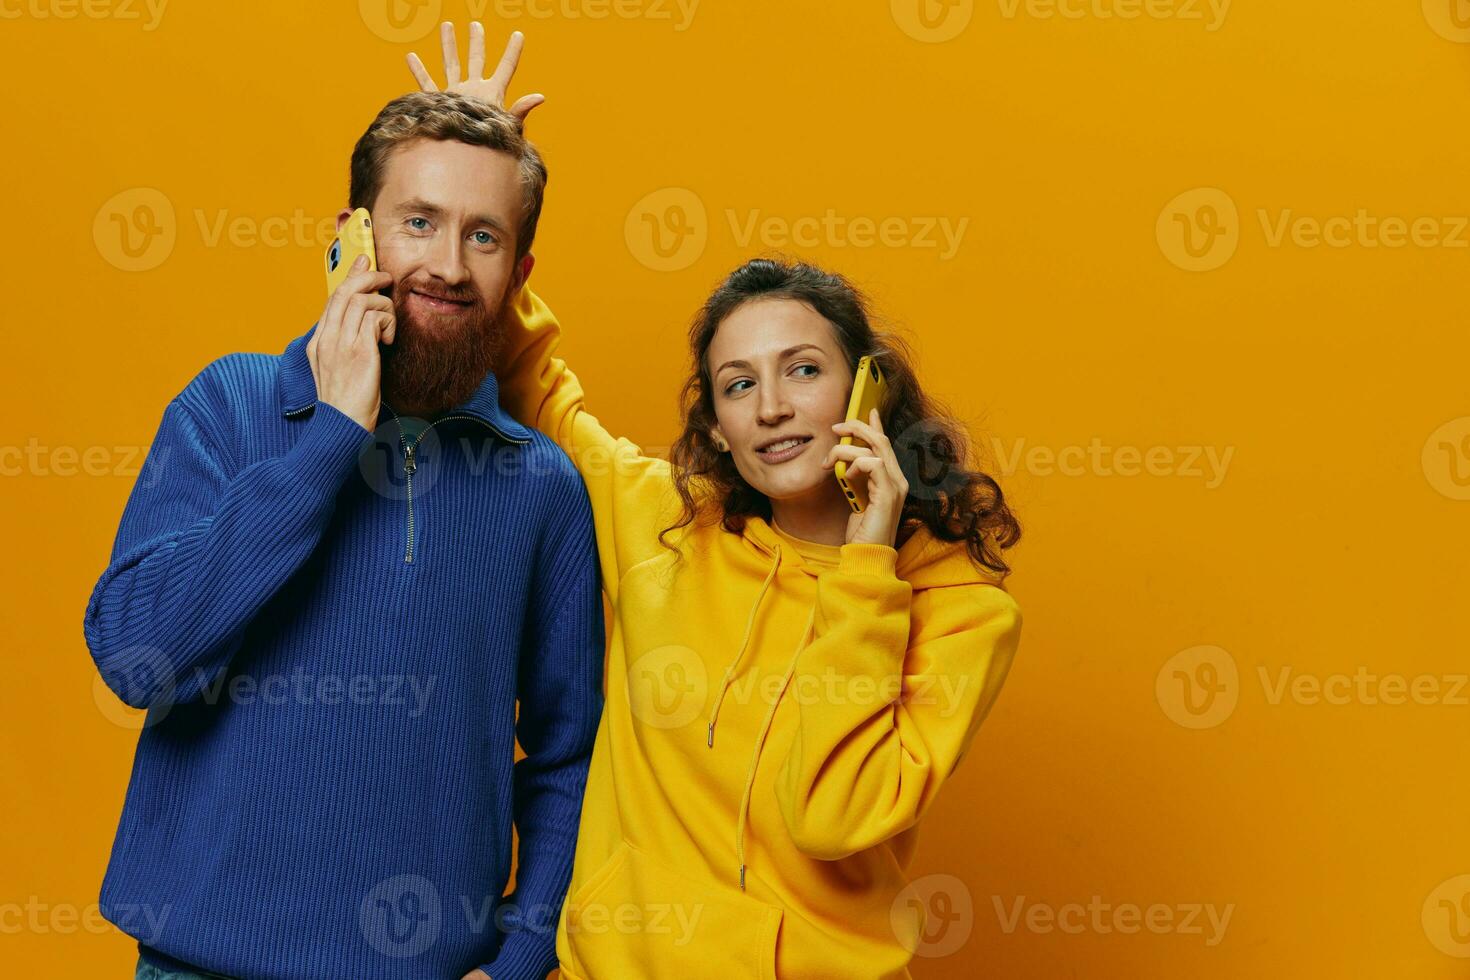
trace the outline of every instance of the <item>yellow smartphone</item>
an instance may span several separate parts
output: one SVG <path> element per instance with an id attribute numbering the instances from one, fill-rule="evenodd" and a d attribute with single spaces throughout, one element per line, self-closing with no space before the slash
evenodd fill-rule
<path id="1" fill-rule="evenodd" d="M 371 218 L 367 208 L 356 208 L 326 250 L 325 259 L 327 293 L 329 298 L 348 276 L 353 264 L 359 255 L 365 254 L 368 259 L 368 271 L 377 269 Z"/>
<path id="2" fill-rule="evenodd" d="M 886 380 L 875 358 L 865 355 L 859 360 L 845 419 L 849 421 L 858 420 L 868 423 L 871 410 L 878 409 L 881 415 L 887 392 Z M 865 494 L 847 480 L 847 460 L 838 460 L 834 466 L 835 477 L 854 512 L 861 513 L 866 507 L 868 502 Z M 840 445 L 867 444 L 851 436 L 844 436 L 840 441 Z"/>

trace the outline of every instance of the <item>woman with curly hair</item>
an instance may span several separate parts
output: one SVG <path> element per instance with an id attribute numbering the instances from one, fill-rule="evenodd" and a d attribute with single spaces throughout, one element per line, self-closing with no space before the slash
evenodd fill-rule
<path id="1" fill-rule="evenodd" d="M 1003 583 L 1020 529 L 994 479 L 970 467 L 964 427 L 943 413 L 922 391 L 903 342 L 873 328 L 864 298 L 845 278 L 805 263 L 759 258 L 736 268 L 705 301 L 690 330 L 690 368 L 681 393 L 682 431 L 666 460 L 610 433 L 588 410 L 580 380 L 557 354 L 562 329 L 541 298 L 522 286 L 506 311 L 497 379 L 502 407 L 555 439 L 580 469 L 592 501 L 603 588 L 613 610 L 606 697 L 586 788 L 570 889 L 558 923 L 557 956 L 569 980 L 719 976 L 760 978 L 905 977 L 926 925 L 904 892 L 917 827 L 962 758 L 998 693 L 1017 649 L 1021 618 Z M 866 419 L 844 420 L 857 364 L 873 356 L 889 383 L 886 403 Z M 832 471 L 840 460 L 867 506 L 855 513 Z M 492 97 L 499 103 L 508 75 L 504 61 Z"/>

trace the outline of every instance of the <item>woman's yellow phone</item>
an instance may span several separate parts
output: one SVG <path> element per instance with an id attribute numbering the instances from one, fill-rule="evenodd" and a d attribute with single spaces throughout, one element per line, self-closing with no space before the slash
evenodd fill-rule
<path id="1" fill-rule="evenodd" d="M 864 356 L 859 360 L 845 420 L 869 422 L 871 410 L 878 409 L 881 415 L 887 392 L 886 380 L 874 357 Z M 861 513 L 867 506 L 866 494 L 847 480 L 847 461 L 838 459 L 834 466 L 834 474 L 854 512 Z M 867 444 L 851 436 L 844 436 L 840 441 L 840 445 Z"/>
<path id="2" fill-rule="evenodd" d="M 329 298 L 348 276 L 358 256 L 365 254 L 368 259 L 368 270 L 377 270 L 371 218 L 367 208 L 357 208 L 350 216 L 326 251 L 325 258 L 327 293 Z"/>

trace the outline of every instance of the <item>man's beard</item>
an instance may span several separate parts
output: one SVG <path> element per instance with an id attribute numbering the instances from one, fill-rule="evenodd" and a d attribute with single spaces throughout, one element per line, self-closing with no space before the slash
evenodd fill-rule
<path id="1" fill-rule="evenodd" d="M 465 402 L 476 392 L 493 366 L 503 335 L 499 319 L 507 296 L 503 295 L 492 305 L 483 302 L 474 287 L 453 288 L 441 281 L 401 282 L 394 286 L 395 336 L 393 344 L 381 344 L 383 399 L 398 413 L 430 418 Z M 419 287 L 437 296 L 472 303 L 464 313 L 455 315 L 417 314 L 409 312 L 408 299 L 411 289 Z"/>

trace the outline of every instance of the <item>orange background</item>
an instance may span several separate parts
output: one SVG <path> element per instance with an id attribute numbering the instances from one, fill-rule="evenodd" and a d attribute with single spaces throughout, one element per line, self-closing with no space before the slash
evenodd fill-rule
<path id="1" fill-rule="evenodd" d="M 569 330 L 565 350 L 609 427 L 653 448 L 670 442 L 688 318 L 719 277 L 744 257 L 778 247 L 850 274 L 919 342 L 922 378 L 969 422 L 1027 529 L 1012 585 L 1027 618 L 1021 652 L 995 711 L 926 825 L 914 872 L 968 911 L 956 951 L 915 961 L 921 977 L 1470 977 L 1470 780 L 1466 780 L 1465 588 L 1470 579 L 1470 402 L 1462 312 L 1470 213 L 1470 46 L 1450 0 L 1355 5 L 1237 1 L 1220 22 L 1204 0 L 1066 0 L 1062 6 L 931 1 L 927 30 L 913 0 L 704 0 L 682 31 L 673 1 L 633 0 L 645 16 L 590 17 L 598 0 L 556 0 L 556 8 L 423 0 L 410 33 L 483 10 L 493 48 L 518 27 L 529 45 L 513 94 L 547 93 L 530 126 L 553 173 L 533 281 Z M 381 105 L 411 85 L 403 54 L 417 49 L 438 75 L 437 40 L 395 41 L 378 3 L 170 3 L 151 31 L 142 1 L 93 7 L 139 18 L 85 16 L 61 0 L 4 0 L 7 213 L 5 431 L 5 455 L 7 672 L 0 686 L 6 831 L 0 838 L 0 946 L 8 975 L 131 976 L 134 942 L 90 918 L 122 802 L 138 723 L 97 687 L 80 624 L 139 462 L 167 401 L 210 359 L 235 350 L 279 352 L 321 309 L 320 243 L 288 222 L 329 219 L 344 202 L 350 147 Z M 1005 925 L 1021 906 L 1234 906 L 1222 940 L 1169 928 L 1128 933 Z M 842 219 L 898 219 L 886 245 L 823 230 L 803 248 L 746 228 L 757 211 L 780 227 L 829 212 Z M 152 268 L 126 272 L 115 215 L 139 219 L 137 187 L 165 198 Z M 968 224 L 955 254 L 914 241 L 926 219 Z M 670 270 L 651 248 L 648 222 L 694 235 Z M 1375 222 L 1313 247 L 1310 224 L 1362 211 Z M 1046 458 L 1095 441 L 1111 455 L 1058 470 Z M 1345 695 L 1335 704 L 1277 684 L 1285 671 Z M 1439 690 L 1405 703 L 1395 684 L 1424 676 Z M 1394 246 L 1385 219 L 1420 223 L 1417 239 Z M 1232 453 L 1219 481 L 1190 451 Z M 1115 471 L 1153 450 L 1152 473 Z"/>

